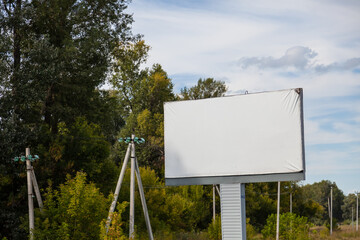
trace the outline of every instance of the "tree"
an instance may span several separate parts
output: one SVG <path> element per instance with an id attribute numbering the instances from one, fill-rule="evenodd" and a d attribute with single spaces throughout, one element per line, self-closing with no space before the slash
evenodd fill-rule
<path id="1" fill-rule="evenodd" d="M 308 199 L 312 199 L 314 201 L 318 203 L 323 207 L 324 211 L 321 218 L 323 222 L 329 219 L 329 206 L 331 186 L 333 189 L 333 218 L 337 219 L 337 221 L 342 221 L 343 219 L 341 206 L 343 205 L 344 195 L 342 191 L 337 186 L 335 182 L 331 182 L 327 180 L 323 180 L 323 181 L 310 184 L 303 186 L 304 192 L 304 197 Z"/>
<path id="2" fill-rule="evenodd" d="M 118 96 L 126 125 L 121 130 L 119 135 L 122 137 L 127 137 L 133 134 L 146 139 L 145 145 L 138 147 L 137 155 L 141 165 L 151 166 L 159 173 L 163 172 L 163 159 L 164 155 L 163 146 L 164 127 L 163 126 L 163 102 L 174 100 L 173 85 L 166 73 L 159 64 L 154 64 L 151 69 L 146 68 L 142 69 L 142 64 L 146 62 L 149 48 L 144 41 L 136 41 L 127 43 L 120 43 L 114 52 L 115 60 L 113 69 L 114 73 L 112 77 L 111 82 Z M 122 156 L 125 154 L 125 146 L 118 145 L 118 153 L 115 155 Z"/>
<path id="3" fill-rule="evenodd" d="M 90 181 L 95 182 L 102 192 L 107 194 L 111 188 L 110 182 L 115 182 L 117 166 L 109 158 L 111 145 L 106 140 L 98 124 L 89 123 L 85 118 L 77 118 L 74 124 L 68 126 L 63 122 L 58 124 L 58 134 L 47 142 L 45 140 L 46 145 L 39 144 L 33 151 L 40 155 L 40 161 L 34 163 L 34 167 L 40 172 L 39 179 L 39 184 L 45 184 L 50 177 L 56 187 L 63 182 L 68 174 L 73 175 L 79 171 L 85 171 Z M 44 134 L 44 138 L 50 135 Z"/>
<path id="4" fill-rule="evenodd" d="M 68 123 L 74 120 L 74 116 L 87 115 L 86 111 L 96 97 L 96 87 L 104 83 L 111 60 L 110 55 L 117 42 L 131 39 L 130 25 L 132 21 L 132 17 L 124 12 L 127 6 L 125 1 L 104 0 L 95 2 L 62 0 L 42 1 L 25 1 L 17 0 L 16 2 L 10 1 L 5 1 L 1 10 L 2 15 L 1 19 L 3 23 L 1 32 L 5 34 L 4 41 L 14 38 L 13 48 L 4 48 L 3 56 L 7 56 L 7 62 L 14 63 L 8 67 L 9 77 L 5 78 L 3 100 L 7 102 L 5 110 L 15 108 L 15 113 L 20 114 L 20 118 L 29 118 L 23 113 L 30 108 L 37 116 L 33 120 L 43 117 L 53 133 L 57 133 L 57 123 L 63 121 Z M 11 102 L 6 100 L 11 97 Z"/>
<path id="5" fill-rule="evenodd" d="M 2 206 L 0 213 L 1 231 L 8 238 L 24 238 L 23 232 L 19 233 L 17 218 L 26 211 L 26 204 L 21 203 L 26 195 L 24 185 L 23 168 L 12 163 L 12 157 L 20 155 L 29 145 L 34 153 L 35 149 L 45 153 L 56 149 L 54 145 L 58 138 L 59 126 L 64 123 L 69 130 L 79 117 L 85 117 L 89 123 L 94 123 L 99 125 L 109 141 L 114 141 L 114 132 L 119 130 L 123 122 L 117 108 L 113 108 L 115 99 L 109 93 L 97 89 L 106 81 L 112 60 L 112 53 L 116 43 L 129 41 L 138 38 L 131 33 L 132 16 L 124 12 L 128 4 L 126 0 L 75 1 L 69 0 L 51 0 L 47 1 L 31 0 L 3 0 L 0 5 L 0 137 L 1 143 L 0 160 L 0 178 L 4 180 L 0 186 L 0 202 Z M 44 179 L 52 169 L 45 169 L 57 160 L 50 155 L 41 157 L 41 161 L 45 171 L 37 174 L 40 179 Z M 59 184 L 58 179 L 54 179 L 54 183 Z M 48 159 L 47 164 L 42 161 Z"/>
<path id="6" fill-rule="evenodd" d="M 184 100 L 195 99 L 200 99 L 225 96 L 224 95 L 227 90 L 227 88 L 224 82 L 215 80 L 212 78 L 208 78 L 204 79 L 204 80 L 200 78 L 197 83 L 197 85 L 192 87 L 189 89 L 185 87 L 181 89 L 180 98 Z"/>
<path id="7" fill-rule="evenodd" d="M 350 194 L 348 194 L 344 199 L 344 203 L 341 207 L 343 214 L 342 216 L 344 220 L 352 220 L 352 213 L 355 220 L 356 218 L 356 195 L 352 193 Z M 353 210 L 353 214 L 352 212 Z"/>
<path id="8" fill-rule="evenodd" d="M 250 183 L 246 185 L 246 213 L 250 220 L 250 224 L 254 226 L 257 230 L 262 229 L 266 222 L 267 217 L 271 214 L 276 213 L 276 185 L 273 183 Z"/>

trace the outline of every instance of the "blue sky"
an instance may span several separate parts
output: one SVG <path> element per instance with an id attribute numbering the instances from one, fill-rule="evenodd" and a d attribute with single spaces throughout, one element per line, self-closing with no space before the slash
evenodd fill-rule
<path id="1" fill-rule="evenodd" d="M 333 0 L 286 0 L 268 1 L 264 0 L 250 1 L 227 0 L 223 1 L 206 0 L 196 1 L 184 0 L 180 1 L 170 0 L 133 0 L 128 10 L 134 17 L 133 31 L 144 35 L 144 39 L 151 48 L 148 64 L 160 63 L 173 81 L 176 93 L 184 86 L 191 87 L 201 78 L 212 77 L 226 82 L 229 94 L 266 91 L 302 87 L 304 92 L 305 137 L 306 147 L 306 179 L 305 184 L 323 180 L 335 181 L 345 194 L 360 190 L 360 1 L 356 0 L 337 1 Z"/>

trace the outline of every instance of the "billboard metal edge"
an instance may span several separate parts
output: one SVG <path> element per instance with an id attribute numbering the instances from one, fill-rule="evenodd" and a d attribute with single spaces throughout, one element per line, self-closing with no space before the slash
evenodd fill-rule
<path id="1" fill-rule="evenodd" d="M 289 181 L 294 181 L 305 180 L 305 171 L 294 173 L 282 173 L 274 174 L 252 175 L 226 176 L 197 177 L 177 178 L 165 178 L 165 185 L 169 186 L 192 185 L 201 185 L 222 184 L 243 183 L 266 182 Z"/>

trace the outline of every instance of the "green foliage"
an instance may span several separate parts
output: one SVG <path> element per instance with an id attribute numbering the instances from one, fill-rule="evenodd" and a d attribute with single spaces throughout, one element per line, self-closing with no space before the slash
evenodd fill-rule
<path id="1" fill-rule="evenodd" d="M 254 238 L 257 233 L 255 229 L 250 223 L 250 218 L 246 218 L 246 235 L 247 239 L 252 240 L 250 239 L 254 239 Z"/>
<path id="2" fill-rule="evenodd" d="M 227 90 L 227 88 L 224 82 L 215 80 L 212 78 L 207 78 L 203 80 L 200 78 L 197 83 L 197 85 L 192 87 L 189 89 L 185 87 L 181 89 L 180 98 L 184 100 L 195 99 L 200 99 L 225 96 L 224 95 Z"/>
<path id="3" fill-rule="evenodd" d="M 353 217 L 355 218 L 356 214 L 356 195 L 352 193 L 348 195 L 344 198 L 344 203 L 341 207 L 343 213 L 342 217 L 344 218 L 342 219 L 352 220 L 352 216 Z"/>
<path id="4" fill-rule="evenodd" d="M 340 227 L 336 218 L 333 218 L 332 221 L 332 230 L 335 231 L 336 231 L 340 230 Z M 329 231 L 330 229 L 330 221 L 329 219 L 325 221 L 325 226 Z"/>
<path id="5" fill-rule="evenodd" d="M 100 228 L 99 224 L 107 217 L 108 209 L 110 203 L 110 199 L 106 199 L 99 191 L 93 183 L 86 184 L 86 174 L 79 171 L 74 179 L 68 178 L 65 184 L 61 184 L 59 190 L 55 190 L 50 186 L 45 194 L 44 209 L 43 214 L 37 213 L 34 235 L 36 239 L 48 239 L 50 235 L 52 239 L 99 239 L 100 233 Z"/>
<path id="6" fill-rule="evenodd" d="M 11 158 L 19 156 L 29 145 L 32 153 L 42 155 L 35 167 L 39 180 L 40 188 L 44 186 L 47 178 L 51 178 L 56 186 L 63 182 L 67 172 L 75 173 L 73 166 L 77 164 L 73 158 L 68 163 L 63 152 L 68 150 L 58 135 L 58 125 L 63 123 L 70 130 L 77 118 L 84 117 L 90 122 L 98 125 L 108 141 L 113 143 L 120 128 L 124 123 L 119 110 L 117 99 L 106 91 L 99 90 L 100 86 L 105 83 L 112 60 L 112 52 L 116 43 L 128 41 L 139 37 L 132 35 L 130 27 L 133 20 L 131 15 L 124 12 L 129 2 L 125 0 L 74 1 L 62 0 L 38 1 L 19 0 L 15 1 L 2 1 L 0 5 L 0 157 L 0 206 L 0 238 L 24 239 L 27 234 L 18 227 L 20 216 L 26 213 L 26 192 L 24 172 L 24 166 L 12 163 Z M 107 163 L 101 170 L 91 169 L 91 177 L 97 180 L 99 185 L 110 185 L 100 177 L 99 170 L 104 172 L 115 168 Z M 82 151 L 82 154 L 90 154 L 95 151 Z"/>
<path id="7" fill-rule="evenodd" d="M 221 240 L 221 217 L 218 215 L 216 215 L 215 217 L 215 221 L 214 218 L 211 223 L 209 225 L 207 231 L 208 231 L 208 235 L 209 239 L 214 240 Z"/>
<path id="8" fill-rule="evenodd" d="M 144 41 L 133 41 L 135 42 L 120 43 L 114 52 L 115 60 L 113 68 L 114 74 L 111 79 L 111 83 L 115 89 L 121 106 L 122 115 L 124 116 L 126 124 L 120 131 L 119 137 L 127 137 L 133 134 L 146 139 L 146 143 L 137 149 L 137 156 L 141 165 L 150 166 L 155 169 L 160 173 L 163 168 L 163 140 L 164 136 L 163 115 L 163 102 L 176 99 L 173 93 L 173 85 L 165 72 L 159 64 L 154 64 L 151 69 L 141 69 L 141 64 L 146 61 L 149 48 Z M 124 155 L 126 148 L 124 144 L 116 145 L 117 155 Z"/>
<path id="9" fill-rule="evenodd" d="M 262 229 L 266 222 L 267 216 L 271 214 L 276 212 L 276 184 L 272 183 L 253 183 L 249 184 L 246 184 L 246 211 L 248 216 L 250 216 L 250 224 L 258 229 Z"/>
<path id="10" fill-rule="evenodd" d="M 100 127 L 96 124 L 90 123 L 83 118 L 79 118 L 69 127 L 63 122 L 58 124 L 58 135 L 54 138 L 48 137 L 52 133 L 44 132 L 44 139 L 48 138 L 49 142 L 45 145 L 40 145 L 35 150 L 40 156 L 40 161 L 34 163 L 35 168 L 43 174 L 38 174 L 40 184 L 44 185 L 46 180 L 51 177 L 55 186 L 63 182 L 67 174 L 73 175 L 78 171 L 83 171 L 87 173 L 89 180 L 95 182 L 102 192 L 107 193 L 112 189 L 108 182 L 114 182 L 117 174 L 117 166 L 109 159 L 110 153 L 110 144 L 106 140 L 101 131 Z"/>
<path id="11" fill-rule="evenodd" d="M 140 167 L 140 172 L 145 192 L 145 196 L 146 200 L 152 227 L 155 237 L 160 236 L 167 236 L 169 237 L 178 232 L 190 232 L 197 231 L 201 229 L 206 229 L 211 219 L 211 201 L 207 193 L 212 191 L 202 186 L 166 187 L 156 174 L 156 172 L 148 167 Z M 135 200 L 136 235 L 146 238 L 147 234 L 146 226 L 141 203 L 139 196 L 138 190 L 136 187 Z M 129 197 L 129 191 L 130 169 L 128 169 L 125 175 L 123 184 L 119 196 L 119 201 L 128 201 Z M 129 208 L 126 208 L 122 215 L 123 219 L 128 219 L 129 213 Z M 124 233 L 128 231 L 128 222 L 126 221 L 123 226 Z"/>
<path id="12" fill-rule="evenodd" d="M 112 213 L 111 222 L 107 234 L 106 232 L 106 219 L 103 220 L 100 225 L 101 232 L 100 237 L 100 239 L 107 240 L 127 240 L 127 236 L 123 233 L 122 225 L 123 227 L 123 221 L 121 215 L 124 211 L 127 205 L 129 205 L 127 201 L 117 205 L 117 212 Z"/>
<path id="13" fill-rule="evenodd" d="M 309 233 L 310 225 L 306 217 L 302 217 L 295 214 L 290 213 L 280 214 L 279 237 L 280 239 L 284 239 L 293 240 L 301 239 L 302 240 L 309 239 Z M 271 214 L 267 219 L 267 223 L 262 231 L 263 237 L 267 239 L 271 238 L 275 238 L 276 234 L 276 214 Z"/>
<path id="14" fill-rule="evenodd" d="M 322 213 L 320 220 L 323 222 L 329 218 L 329 204 L 328 204 L 330 196 L 330 190 L 333 186 L 333 217 L 339 221 L 343 221 L 343 213 L 341 207 L 344 203 L 344 199 L 345 197 L 342 191 L 338 188 L 336 184 L 329 181 L 323 180 L 323 181 L 311 184 L 305 185 L 302 189 L 304 193 L 304 199 L 310 199 L 316 202 L 321 205 L 324 210 Z"/>

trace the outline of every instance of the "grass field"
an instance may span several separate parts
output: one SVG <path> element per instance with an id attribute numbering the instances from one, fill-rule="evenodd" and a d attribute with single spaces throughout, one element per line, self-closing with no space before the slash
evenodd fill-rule
<path id="1" fill-rule="evenodd" d="M 356 234 L 355 227 L 353 229 L 351 225 L 341 225 L 338 230 L 333 231 L 332 237 L 331 235 L 330 237 L 329 231 L 326 227 L 322 226 L 320 226 L 312 227 L 309 233 L 310 239 L 313 240 L 353 240 L 358 239 L 360 240 L 360 229 Z M 206 233 L 180 233 L 175 236 L 173 236 L 169 238 L 159 238 L 162 239 L 167 239 L 188 240 L 203 240 L 208 239 L 208 237 Z M 261 234 L 257 234 L 250 239 L 252 240 L 260 240 L 264 239 Z"/>
<path id="2" fill-rule="evenodd" d="M 360 231 L 356 232 L 355 229 L 355 225 L 353 229 L 351 225 L 340 225 L 339 229 L 332 232 L 334 233 L 330 237 L 329 230 L 322 226 L 318 227 L 315 227 L 311 228 L 310 235 L 311 239 L 321 239 L 319 240 L 325 239 L 323 240 L 330 239 L 337 239 L 341 240 L 356 239 L 360 239 Z"/>

